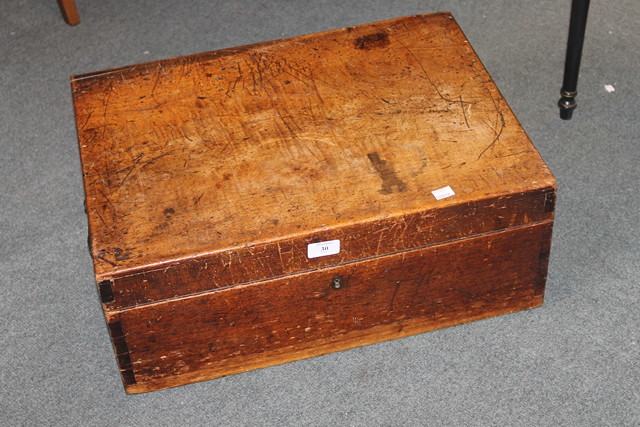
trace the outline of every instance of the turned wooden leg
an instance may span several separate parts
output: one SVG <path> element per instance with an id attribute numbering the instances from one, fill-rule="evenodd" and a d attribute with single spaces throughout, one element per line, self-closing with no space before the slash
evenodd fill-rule
<path id="1" fill-rule="evenodd" d="M 80 21 L 76 6 L 74 0 L 57 0 L 61 11 L 64 18 L 67 24 L 72 25 L 77 25 Z"/>
<path id="2" fill-rule="evenodd" d="M 558 103 L 561 119 L 566 120 L 571 119 L 573 111 L 577 105 L 575 98 L 577 94 L 577 84 L 586 26 L 589 4 L 590 0 L 572 0 L 570 24 L 566 55 L 563 85 L 561 91 L 561 98 Z"/>

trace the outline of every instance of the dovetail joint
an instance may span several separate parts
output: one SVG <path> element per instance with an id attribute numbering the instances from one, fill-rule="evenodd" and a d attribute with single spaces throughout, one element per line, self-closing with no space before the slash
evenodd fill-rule
<path id="1" fill-rule="evenodd" d="M 113 292 L 113 287 L 112 289 L 113 282 L 110 280 L 104 280 L 100 282 L 99 281 L 98 285 L 101 302 L 104 304 L 112 302 L 115 298 Z"/>
<path id="2" fill-rule="evenodd" d="M 134 385 L 138 381 L 136 381 L 126 339 L 121 322 L 116 321 L 114 322 L 109 322 L 108 326 L 117 360 L 123 383 L 126 386 Z"/>

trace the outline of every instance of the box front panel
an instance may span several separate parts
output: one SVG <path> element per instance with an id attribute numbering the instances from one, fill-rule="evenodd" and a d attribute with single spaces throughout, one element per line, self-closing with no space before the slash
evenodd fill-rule
<path id="1" fill-rule="evenodd" d="M 328 353 L 539 306 L 542 302 L 552 222 L 538 224 L 345 264 L 314 271 L 134 308 L 107 315 L 127 391 L 133 393 L 155 390 L 223 376 Z"/>
<path id="2" fill-rule="evenodd" d="M 115 277 L 108 281 L 109 299 L 103 299 L 105 311 L 118 311 L 139 305 L 203 292 L 296 273 L 416 248 L 552 219 L 556 191 L 550 187 L 538 191 L 488 198 L 471 203 L 456 205 L 375 221 L 351 224 L 301 236 L 293 236 L 254 246 L 238 248 L 205 256 L 191 258 L 134 274 Z M 340 252 L 330 256 L 309 258 L 307 248 L 311 242 L 341 240 Z"/>

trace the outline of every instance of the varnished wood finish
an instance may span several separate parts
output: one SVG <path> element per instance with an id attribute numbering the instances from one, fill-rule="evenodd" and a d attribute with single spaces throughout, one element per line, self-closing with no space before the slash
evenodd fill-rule
<path id="1" fill-rule="evenodd" d="M 284 236 L 308 235 L 332 228 L 363 222 L 387 219 L 390 227 L 398 216 L 497 196 L 553 187 L 553 178 L 450 15 L 442 14 L 407 18 L 291 39 L 80 76 L 72 79 L 96 272 L 100 280 L 128 270 L 280 239 Z M 451 185 L 457 196 L 436 202 L 430 191 Z M 374 152 L 392 174 L 386 175 L 369 159 Z M 396 179 L 405 186 L 390 185 L 385 193 L 385 184 Z"/>
<path id="2" fill-rule="evenodd" d="M 77 25 L 80 21 L 79 15 L 74 0 L 57 0 L 60 9 L 64 19 L 67 24 L 72 25 Z"/>
<path id="3" fill-rule="evenodd" d="M 537 255 L 548 252 L 550 221 L 536 225 L 470 238 L 463 245 L 455 242 L 398 253 L 320 270 L 218 291 L 125 311 L 110 317 L 110 322 L 120 322 L 124 331 L 132 367 L 126 375 L 134 374 L 135 382 L 126 389 L 132 393 L 148 391 L 231 374 L 405 336 L 492 316 L 535 307 L 542 304 L 542 295 L 536 292 L 538 283 L 545 283 L 540 273 L 541 265 L 547 263 Z M 344 287 L 332 289 L 330 280 L 337 275 L 344 279 Z"/>
<path id="4" fill-rule="evenodd" d="M 216 289 L 346 262 L 475 235 L 492 231 L 552 219 L 555 194 L 553 188 L 544 190 L 480 200 L 473 202 L 401 216 L 392 221 L 384 220 L 356 224 L 313 233 L 305 237 L 293 236 L 275 242 L 240 248 L 170 264 L 165 267 L 149 269 L 141 272 L 123 276 L 115 276 L 108 284 L 112 297 L 105 305 L 106 311 L 119 310 L 169 298 L 194 294 L 212 289 Z M 340 239 L 342 249 L 336 256 L 307 259 L 306 250 L 308 243 Z"/>
<path id="5" fill-rule="evenodd" d="M 75 76 L 72 81 L 95 274 L 126 391 L 141 392 L 212 378 L 532 307 L 542 303 L 555 198 L 555 181 L 449 13 L 409 17 L 305 36 Z M 340 254 L 308 259 L 307 244 L 337 239 L 341 242 Z M 456 195 L 437 201 L 431 191 L 449 185 Z M 338 274 L 346 281 L 343 289 L 330 289 L 330 281 Z"/>

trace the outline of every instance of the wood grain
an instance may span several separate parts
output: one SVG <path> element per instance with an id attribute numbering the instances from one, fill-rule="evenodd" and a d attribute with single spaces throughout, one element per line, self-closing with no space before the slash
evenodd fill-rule
<path id="1" fill-rule="evenodd" d="M 72 80 L 95 270 L 99 281 L 145 266 L 165 266 L 173 261 L 263 244 L 287 236 L 309 236 L 336 228 L 397 217 L 498 196 L 554 187 L 554 180 L 452 17 L 448 13 L 405 18 L 290 39 L 77 76 Z M 430 191 L 449 185 L 457 193 L 451 199 L 436 201 Z"/>
<path id="2" fill-rule="evenodd" d="M 546 269 L 546 259 L 538 255 L 547 253 L 552 222 L 547 222 L 467 239 L 463 243 L 453 242 L 299 274 L 127 310 L 108 316 L 109 323 L 118 322 L 124 332 L 131 363 L 122 372 L 133 377 L 135 382 L 127 385 L 127 392 L 137 393 L 208 379 L 414 334 L 542 305 L 543 297 L 539 291 L 544 282 L 539 275 L 540 269 Z M 343 277 L 344 287 L 334 290 L 330 283 L 336 275 Z"/>
<path id="3" fill-rule="evenodd" d="M 122 276 L 116 275 L 109 281 L 112 298 L 104 305 L 105 311 L 116 311 L 158 301 L 285 275 L 301 271 L 308 271 L 331 265 L 337 265 L 353 260 L 362 259 L 423 246 L 454 240 L 502 229 L 553 219 L 553 200 L 555 193 L 552 188 L 526 193 L 479 200 L 474 202 L 370 222 L 356 223 L 303 236 L 286 236 L 275 241 L 170 263 L 160 268 L 143 269 L 139 272 Z M 334 256 L 308 259 L 306 249 L 310 242 L 341 240 L 341 252 Z"/>
<path id="4" fill-rule="evenodd" d="M 556 196 L 556 182 L 450 14 L 442 13 L 409 17 L 293 38 L 73 76 L 72 85 L 90 231 L 89 242 L 98 288 L 126 392 L 135 393 L 171 387 L 364 345 L 538 306 L 543 300 Z M 308 244 L 340 239 L 340 253 L 308 259 Z M 456 194 L 438 201 L 431 192 L 449 185 Z M 344 283 L 338 290 L 330 285 L 338 276 Z"/>

